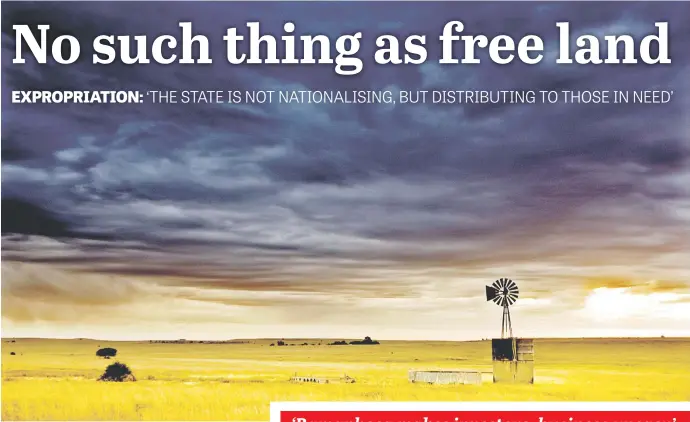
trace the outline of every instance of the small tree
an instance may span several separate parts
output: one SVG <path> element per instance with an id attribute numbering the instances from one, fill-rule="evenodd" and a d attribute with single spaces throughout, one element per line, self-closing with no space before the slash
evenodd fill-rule
<path id="1" fill-rule="evenodd" d="M 116 362 L 106 367 L 104 374 L 98 379 L 101 381 L 119 382 L 130 381 L 136 381 L 136 380 L 130 369 L 126 364 Z"/>
<path id="2" fill-rule="evenodd" d="M 96 355 L 100 357 L 107 358 L 113 357 L 117 355 L 117 350 L 113 348 L 102 348 L 97 350 Z"/>

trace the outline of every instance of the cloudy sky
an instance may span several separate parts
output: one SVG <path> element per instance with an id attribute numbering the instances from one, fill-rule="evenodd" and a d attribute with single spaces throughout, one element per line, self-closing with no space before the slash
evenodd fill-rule
<path id="1" fill-rule="evenodd" d="M 502 276 L 516 279 L 522 293 L 512 311 L 515 333 L 522 336 L 690 335 L 690 32 L 688 3 L 327 3 L 67 3 L 4 3 L 2 11 L 2 336 L 124 338 L 371 337 L 383 339 L 472 339 L 500 335 L 501 309 L 483 298 L 485 285 Z M 10 104 L 10 91 L 27 89 L 228 90 L 281 89 L 463 90 L 482 89 L 559 90 L 674 90 L 673 102 L 653 105 L 306 105 L 60 105 Z M 285 20 L 294 21 L 298 33 L 338 35 L 362 31 L 363 70 L 358 76 L 337 76 L 332 65 L 232 66 L 225 61 L 222 37 L 227 27 L 243 27 L 250 20 L 259 20 L 266 31 L 280 31 Z M 629 33 L 638 38 L 654 31 L 654 21 L 669 21 L 672 65 L 608 66 L 554 65 L 558 22 L 569 19 L 574 33 Z M 214 65 L 91 65 L 91 40 L 101 34 L 179 34 L 179 20 L 188 20 L 211 40 Z M 446 21 L 462 20 L 468 33 L 540 35 L 546 42 L 546 58 L 540 65 L 494 65 L 484 57 L 482 65 L 440 65 L 438 36 Z M 68 33 L 82 40 L 82 59 L 74 65 L 13 65 L 14 37 L 11 25 L 50 23 L 55 36 Z M 430 60 L 419 66 L 378 66 L 371 60 L 376 35 L 426 33 Z"/>

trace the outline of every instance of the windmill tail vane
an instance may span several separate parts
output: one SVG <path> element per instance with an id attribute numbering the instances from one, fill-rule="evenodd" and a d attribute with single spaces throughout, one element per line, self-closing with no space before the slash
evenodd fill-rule
<path id="1" fill-rule="evenodd" d="M 503 312 L 501 338 L 505 338 L 507 333 L 512 339 L 513 335 L 509 306 L 514 304 L 517 299 L 519 294 L 519 290 L 516 283 L 513 280 L 505 278 L 500 278 L 491 285 L 486 287 L 486 295 L 487 301 L 492 301 L 503 308 Z"/>

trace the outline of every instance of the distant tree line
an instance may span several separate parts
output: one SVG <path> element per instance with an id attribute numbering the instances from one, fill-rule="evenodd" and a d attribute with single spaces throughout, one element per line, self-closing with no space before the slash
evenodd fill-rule
<path id="1" fill-rule="evenodd" d="M 377 341 L 373 340 L 368 335 L 362 340 L 356 340 L 348 342 L 343 340 L 336 341 L 326 344 L 330 346 L 351 345 L 376 345 L 381 344 Z M 305 342 L 301 344 L 287 343 L 283 340 L 279 340 L 275 343 L 271 343 L 270 346 L 313 346 L 318 344 L 312 343 L 307 343 Z M 319 342 L 318 345 L 322 345 Z"/>
<path id="2" fill-rule="evenodd" d="M 275 343 L 271 343 L 270 346 L 297 346 L 299 345 L 298 344 L 292 343 L 287 343 L 283 340 L 280 340 Z M 302 346 L 313 346 L 318 345 L 315 343 L 311 343 L 303 342 L 303 343 L 298 346 Z M 317 344 L 319 345 L 322 343 Z"/>

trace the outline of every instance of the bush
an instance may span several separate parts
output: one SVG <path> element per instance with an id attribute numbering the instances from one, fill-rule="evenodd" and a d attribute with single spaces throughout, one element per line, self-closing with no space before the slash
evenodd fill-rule
<path id="1" fill-rule="evenodd" d="M 119 382 L 132 381 L 137 381 L 130 369 L 126 364 L 116 362 L 106 367 L 104 374 L 98 379 L 101 381 Z"/>
<path id="2" fill-rule="evenodd" d="M 107 358 L 116 356 L 117 352 L 117 350 L 113 348 L 102 348 L 97 350 L 96 354 L 97 356 Z"/>
<path id="3" fill-rule="evenodd" d="M 350 342 L 350 344 L 355 345 L 375 345 L 379 344 L 379 342 L 371 339 L 369 336 L 367 336 L 363 339 L 365 340 L 358 341 L 354 341 Z"/>

